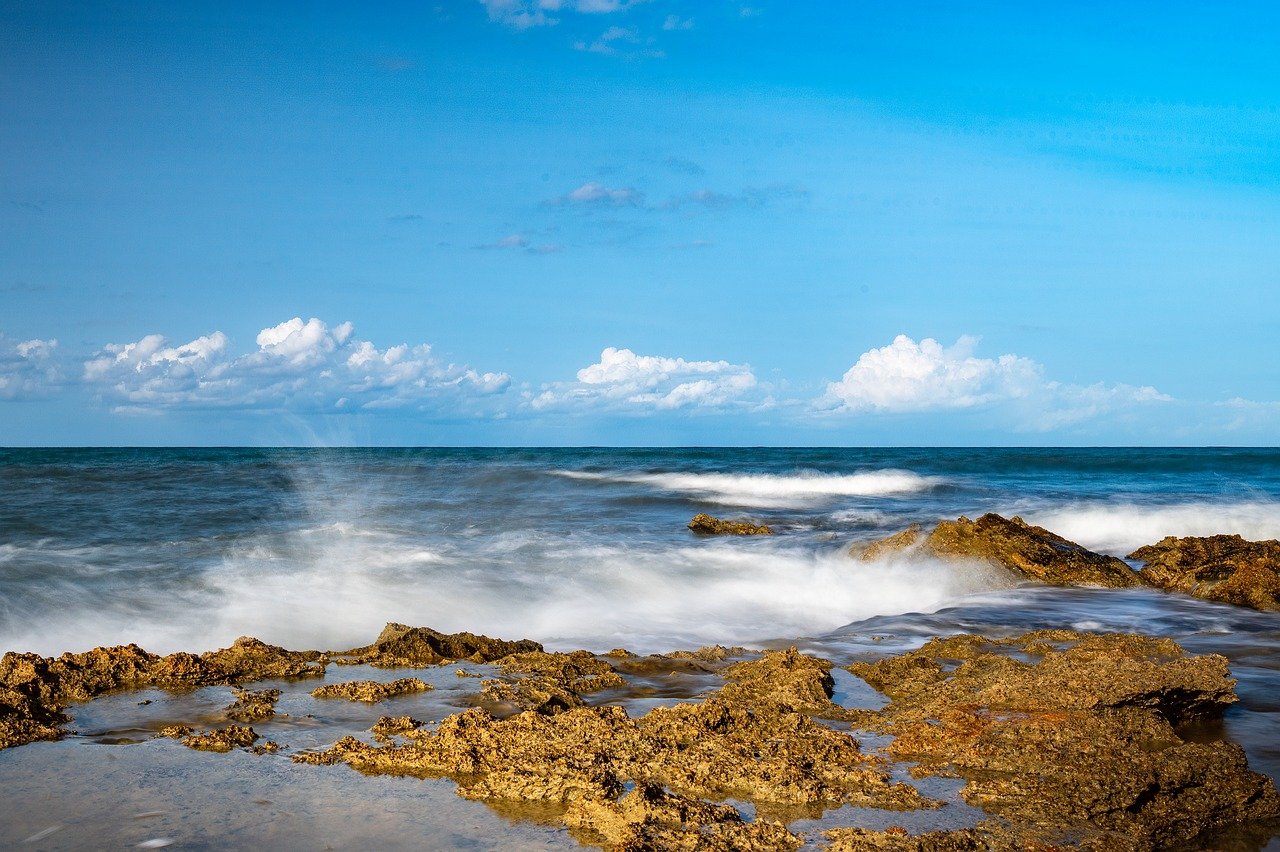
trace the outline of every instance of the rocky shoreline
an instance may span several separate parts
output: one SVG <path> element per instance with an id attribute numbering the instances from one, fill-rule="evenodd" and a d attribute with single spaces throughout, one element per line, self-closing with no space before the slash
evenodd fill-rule
<path id="1" fill-rule="evenodd" d="M 642 657 L 624 651 L 551 653 L 536 644 L 389 625 L 376 642 L 348 652 L 291 651 L 246 638 L 219 652 L 157 656 L 128 645 L 51 658 L 9 652 L 0 662 L 0 743 L 6 747 L 65 735 L 69 706 L 107 693 L 150 686 L 179 691 L 220 683 L 240 686 L 223 725 L 204 732 L 180 723 L 158 732 L 199 751 L 285 753 L 296 763 L 349 766 L 364 773 L 450 778 L 461 795 L 501 810 L 533 809 L 541 820 L 563 823 L 580 842 L 612 849 L 834 849 L 945 850 L 1054 848 L 1161 850 L 1230 831 L 1269 832 L 1280 817 L 1280 798 L 1268 777 L 1250 770 L 1240 746 L 1190 735 L 1237 700 L 1225 657 L 1188 655 L 1171 639 L 1047 629 L 997 641 L 968 634 L 933 640 L 917 650 L 847 668 L 889 701 L 877 710 L 834 702 L 833 663 L 792 649 L 760 652 L 718 647 Z M 383 716 L 364 737 L 346 736 L 325 749 L 296 751 L 258 736 L 251 723 L 272 719 L 279 689 L 244 690 L 246 684 L 320 677 L 328 666 L 359 663 L 404 669 L 462 665 L 492 663 L 500 675 L 477 682 L 471 706 L 430 725 L 407 716 Z M 963 781 L 960 798 L 985 816 L 963 827 L 912 835 L 901 829 L 836 828 L 805 836 L 786 827 L 799 816 L 849 806 L 895 812 L 944 811 L 953 805 L 925 794 L 911 781 L 932 776 Z M 719 687 L 688 701 L 631 716 L 618 700 L 656 678 L 685 671 L 713 678 Z M 387 682 L 345 681 L 311 691 L 316 700 L 373 702 L 431 688 L 416 677 Z"/>
<path id="2" fill-rule="evenodd" d="M 582 844 L 621 850 L 951 850 L 1228 848 L 1222 838 L 1258 843 L 1280 832 L 1280 798 L 1271 779 L 1250 769 L 1243 749 L 1212 734 L 1214 724 L 1237 699 L 1226 657 L 1189 654 L 1171 639 L 1048 628 L 1001 639 L 964 634 L 931 639 L 923 647 L 846 666 L 792 648 L 759 652 L 720 646 L 641 657 L 624 650 L 548 652 L 539 644 L 390 623 L 370 645 L 343 651 L 290 650 L 245 637 L 218 651 L 156 655 L 130 644 L 49 658 L 11 651 L 0 660 L 0 749 L 65 736 L 76 704 L 127 690 L 158 689 L 178 695 L 213 686 L 234 687 L 234 699 L 211 727 L 208 719 L 175 720 L 154 732 L 199 752 L 243 752 L 315 766 L 345 765 L 360 772 L 451 779 L 460 795 L 506 813 L 563 826 Z M 1057 585 L 1150 587 L 1263 610 L 1277 610 L 1280 544 L 1228 536 L 1168 538 L 1121 559 L 1094 553 L 1041 527 L 991 514 L 907 530 L 851 549 L 851 571 L 861 562 L 908 557 L 984 562 L 1022 579 Z M 470 687 L 445 719 L 425 722 L 408 715 L 383 715 L 361 736 L 344 736 L 322 748 L 292 749 L 253 730 L 279 720 L 280 686 L 326 678 L 308 700 L 384 706 L 433 689 L 426 672 L 448 666 Z M 844 807 L 900 815 L 918 828 L 864 828 L 851 816 L 843 827 L 796 829 L 796 822 Z M 638 713 L 627 703 L 681 679 L 700 686 Z M 760 535 L 757 526 L 708 518 L 690 526 L 701 534 Z M 326 680 L 343 665 L 395 670 L 395 680 Z M 837 700 L 836 676 L 860 679 L 881 702 Z M 949 779 L 959 795 L 939 796 L 928 779 Z"/>

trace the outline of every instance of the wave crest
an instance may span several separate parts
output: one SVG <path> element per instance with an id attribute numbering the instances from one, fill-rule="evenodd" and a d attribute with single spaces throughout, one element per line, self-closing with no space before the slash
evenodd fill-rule
<path id="1" fill-rule="evenodd" d="M 944 482 L 940 477 L 924 476 L 907 470 L 884 469 L 848 474 L 805 472 L 784 475 L 677 472 L 652 473 L 594 472 L 559 470 L 553 471 L 556 475 L 576 480 L 643 485 L 658 490 L 684 494 L 714 504 L 760 508 L 808 507 L 843 497 L 870 497 L 904 495 L 932 489 Z"/>

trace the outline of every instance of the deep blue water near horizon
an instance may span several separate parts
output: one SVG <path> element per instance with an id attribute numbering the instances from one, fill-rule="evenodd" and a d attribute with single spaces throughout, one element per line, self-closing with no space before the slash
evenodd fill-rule
<path id="1" fill-rule="evenodd" d="M 1144 590 L 1061 589 L 1014 583 L 1000 571 L 913 559 L 863 565 L 847 558 L 848 546 L 921 523 L 990 511 L 1021 516 L 1093 549 L 1121 556 L 1167 535 L 1243 534 L 1246 538 L 1280 538 L 1280 448 L 911 448 L 397 449 L 123 448 L 119 449 L 0 449 L 0 648 L 49 654 L 132 641 L 157 652 L 221 648 L 243 634 L 295 648 L 343 648 L 366 644 L 388 620 L 542 642 L 552 649 L 624 647 L 642 653 L 717 643 L 763 646 L 795 643 L 842 663 L 911 647 L 934 635 L 966 631 L 1003 635 L 1043 627 L 1136 631 L 1173 637 L 1193 652 L 1229 656 L 1243 702 L 1227 714 L 1225 734 L 1243 744 L 1257 769 L 1280 776 L 1280 617 Z M 779 534 L 765 539 L 704 539 L 684 528 L 692 514 L 703 512 L 770 523 Z"/>

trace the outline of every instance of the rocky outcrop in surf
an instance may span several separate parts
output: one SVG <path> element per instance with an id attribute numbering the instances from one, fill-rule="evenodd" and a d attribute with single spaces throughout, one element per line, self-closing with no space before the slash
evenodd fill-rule
<path id="1" fill-rule="evenodd" d="M 1155 544 L 1141 547 L 1126 558 L 1146 563 L 1141 575 L 1147 582 L 1164 590 L 1180 592 L 1209 600 L 1262 610 L 1280 610 L 1280 540 L 1249 541 L 1238 535 L 1217 535 L 1206 537 L 1167 537 Z"/>
<path id="2" fill-rule="evenodd" d="M 478 663 L 485 663 L 514 654 L 543 650 L 542 645 L 530 640 L 508 641 L 465 632 L 446 634 L 424 627 L 413 627 L 389 622 L 371 645 L 347 651 L 336 661 L 340 664 L 365 664 L 385 668 L 426 666 L 462 660 Z"/>
<path id="3" fill-rule="evenodd" d="M 940 559 L 976 560 L 1007 569 L 1024 578 L 1055 585 L 1068 586 L 1082 585 L 1121 588 L 1143 585 L 1143 579 L 1121 559 L 1096 553 L 1040 527 L 1029 524 L 1019 517 L 1009 519 L 990 512 L 974 521 L 962 516 L 956 520 L 939 522 L 927 535 L 921 526 L 915 525 L 894 535 L 867 545 L 857 545 L 850 554 L 867 562 L 894 554 L 912 550 Z"/>
<path id="4" fill-rule="evenodd" d="M 693 532 L 700 535 L 727 535 L 744 536 L 773 535 L 773 530 L 769 526 L 756 524 L 746 521 L 736 521 L 719 519 L 705 513 L 699 513 L 693 517 L 687 526 Z"/>

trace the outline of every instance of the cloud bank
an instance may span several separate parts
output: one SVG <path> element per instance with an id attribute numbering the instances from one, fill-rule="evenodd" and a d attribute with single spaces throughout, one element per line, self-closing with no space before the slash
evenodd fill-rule
<path id="1" fill-rule="evenodd" d="M 127 409 L 198 407 L 325 410 L 391 408 L 418 405 L 438 396 L 484 396 L 503 391 L 511 381 L 507 373 L 479 372 L 438 360 L 428 344 L 392 346 L 381 350 L 370 341 L 357 339 L 349 321 L 331 327 L 321 320 L 294 318 L 258 332 L 257 350 L 237 357 L 229 352 L 229 337 L 219 331 L 174 346 L 158 333 L 126 344 L 109 344 L 83 364 L 82 381 L 96 388 L 104 399 Z"/>

